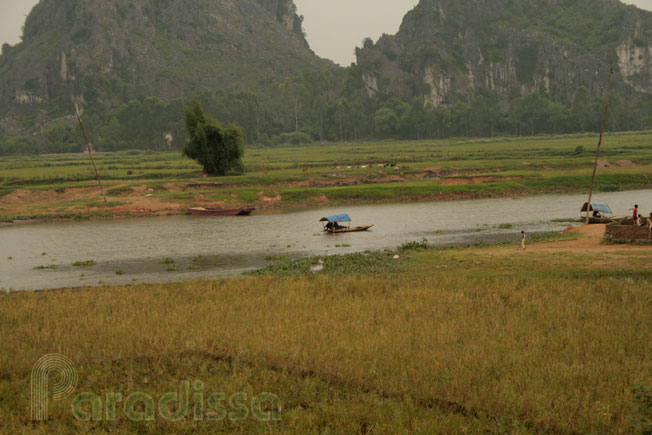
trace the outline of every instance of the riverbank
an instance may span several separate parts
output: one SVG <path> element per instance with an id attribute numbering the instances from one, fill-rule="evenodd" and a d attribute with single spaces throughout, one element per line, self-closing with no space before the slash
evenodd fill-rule
<path id="1" fill-rule="evenodd" d="M 273 433 L 333 432 L 430 433 L 492 432 L 527 433 L 640 432 L 650 415 L 644 388 L 652 386 L 652 318 L 648 315 L 652 300 L 652 252 L 644 247 L 600 245 L 599 226 L 574 228 L 576 235 L 529 245 L 523 252 L 517 244 L 429 250 L 416 243 L 382 261 L 397 261 L 396 267 L 331 274 L 322 271 L 291 277 L 274 274 L 252 278 L 14 293 L 0 296 L 0 335 L 4 344 L 0 353 L 0 429 L 7 432 L 62 433 L 72 431 L 162 432 L 263 431 Z M 49 421 L 40 423 L 30 421 L 29 386 L 31 368 L 42 355 L 57 352 L 71 359 L 79 378 L 71 396 L 49 402 Z M 189 399 L 185 414 L 174 420 L 163 416 L 156 405 L 167 392 L 183 393 L 183 381 L 189 381 Z M 279 420 L 262 421 L 252 398 L 271 392 L 281 402 Z M 88 392 L 80 415 L 90 417 L 90 397 L 98 397 L 102 410 L 94 421 L 78 421 L 71 412 L 73 396 Z M 147 403 L 124 405 L 135 391 L 154 400 L 151 422 L 137 421 Z M 211 393 L 224 393 L 220 402 L 229 415 L 207 405 Z M 109 393 L 120 394 L 114 414 L 107 414 Z M 270 412 L 278 408 L 271 398 L 261 409 Z"/>
<path id="2" fill-rule="evenodd" d="M 184 214 L 190 206 L 225 207 L 255 206 L 262 212 L 309 207 L 408 201 L 431 201 L 524 196 L 533 194 L 585 192 L 589 186 L 595 137 L 588 135 L 555 137 L 332 144 L 317 144 L 304 147 L 248 150 L 245 161 L 246 173 L 240 176 L 204 177 L 194 162 L 180 157 L 178 153 L 154 153 L 135 151 L 102 154 L 96 159 L 104 181 L 107 202 L 103 201 L 84 155 L 49 156 L 4 158 L 0 163 L 0 222 L 91 219 Z M 652 133 L 623 133 L 606 136 L 596 184 L 596 191 L 609 192 L 652 187 Z"/>

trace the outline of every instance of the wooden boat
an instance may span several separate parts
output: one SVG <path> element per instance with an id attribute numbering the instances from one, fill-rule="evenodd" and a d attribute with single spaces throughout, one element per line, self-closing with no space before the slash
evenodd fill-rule
<path id="1" fill-rule="evenodd" d="M 247 207 L 230 209 L 214 208 L 195 207 L 188 209 L 188 213 L 194 215 L 217 216 L 241 216 L 250 215 L 255 209 L 255 207 Z"/>
<path id="2" fill-rule="evenodd" d="M 580 213 L 581 219 L 585 222 L 587 213 L 590 213 L 589 220 L 589 224 L 605 224 L 613 222 L 617 219 L 621 219 L 623 217 L 618 217 L 608 216 L 614 214 L 610 208 L 607 204 L 597 203 L 591 202 L 590 208 L 586 201 L 581 208 Z"/>
<path id="3" fill-rule="evenodd" d="M 363 225 L 365 226 L 349 227 L 345 227 L 337 229 L 325 229 L 324 231 L 331 233 L 337 233 L 354 232 L 365 231 L 369 229 L 375 225 Z"/>
<path id="4" fill-rule="evenodd" d="M 348 214 L 339 214 L 335 215 L 321 218 L 320 221 L 323 225 L 323 231 L 330 233 L 337 233 L 356 232 L 365 231 L 369 229 L 375 225 L 367 225 L 352 227 L 350 226 L 351 219 Z"/>

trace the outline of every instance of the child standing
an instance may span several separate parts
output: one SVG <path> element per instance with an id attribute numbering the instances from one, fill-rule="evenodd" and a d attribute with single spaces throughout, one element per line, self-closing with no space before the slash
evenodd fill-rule
<path id="1" fill-rule="evenodd" d="M 526 249 L 525 245 L 526 241 L 526 236 L 524 231 L 521 231 L 521 246 L 522 250 L 524 250 Z"/>

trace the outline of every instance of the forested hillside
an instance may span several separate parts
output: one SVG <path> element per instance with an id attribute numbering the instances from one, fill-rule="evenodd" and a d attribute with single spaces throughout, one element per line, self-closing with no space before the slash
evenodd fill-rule
<path id="1" fill-rule="evenodd" d="M 412 96 L 433 108 L 432 131 L 422 130 L 420 135 L 455 135 L 532 134 L 595 130 L 599 123 L 599 114 L 610 68 L 614 68 L 613 95 L 608 128 L 620 130 L 650 128 L 652 112 L 652 13 L 611 0 L 422 0 L 405 17 L 398 33 L 393 36 L 385 35 L 375 43 L 368 39 L 357 52 L 356 75 L 369 97 L 387 101 L 395 97 L 409 104 Z M 393 119 L 393 127 L 385 133 L 404 136 L 410 128 L 400 121 L 408 107 L 389 102 L 376 113 L 376 121 Z"/>
<path id="2" fill-rule="evenodd" d="M 29 140 L 20 140 L 16 147 L 50 146 L 48 137 L 65 136 L 73 121 L 71 100 L 78 102 L 98 147 L 114 139 L 116 124 L 125 121 L 124 114 L 129 112 L 129 123 L 137 122 L 133 115 L 134 106 L 143 108 L 136 119 L 145 124 L 137 139 L 128 125 L 117 126 L 125 140 L 134 141 L 153 131 L 157 134 L 138 146 L 181 146 L 184 140 L 174 128 L 181 117 L 175 99 L 185 99 L 193 93 L 216 90 L 233 94 L 246 91 L 264 100 L 287 77 L 297 73 L 335 69 L 333 64 L 314 55 L 306 43 L 293 0 L 151 0 L 41 0 L 27 17 L 22 42 L 12 47 L 4 44 L 0 58 L 0 131 L 6 136 L 27 136 Z M 107 141 L 103 141 L 102 128 L 106 129 Z M 105 145 L 118 148 L 126 144 Z"/>
<path id="3" fill-rule="evenodd" d="M 293 0 L 199 0 L 191 6 L 180 0 L 41 0 L 26 20 L 23 42 L 13 47 L 5 45 L 0 60 L 0 154 L 79 151 L 81 144 L 72 114 L 71 99 L 79 103 L 94 147 L 100 150 L 132 149 L 180 149 L 186 139 L 180 110 L 191 96 L 200 100 L 204 108 L 224 124 L 237 123 L 243 127 L 247 145 L 273 146 L 278 144 L 368 139 L 551 134 L 598 130 L 609 68 L 615 69 L 607 127 L 608 131 L 652 129 L 652 13 L 612 0 L 423 0 L 405 16 L 398 34 L 365 41 L 356 51 L 357 64 L 343 69 L 315 55 L 308 47 Z"/>

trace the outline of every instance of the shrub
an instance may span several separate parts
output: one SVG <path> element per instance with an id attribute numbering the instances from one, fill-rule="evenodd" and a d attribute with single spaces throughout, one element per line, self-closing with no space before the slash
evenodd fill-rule
<path id="1" fill-rule="evenodd" d="M 186 129 L 189 137 L 183 151 L 184 155 L 199 162 L 207 174 L 223 176 L 229 171 L 241 173 L 244 167 L 242 161 L 244 150 L 243 134 L 240 127 L 233 125 L 224 130 L 217 121 L 209 115 L 204 114 L 200 104 L 197 100 L 191 100 L 191 106 L 184 107 Z"/>

